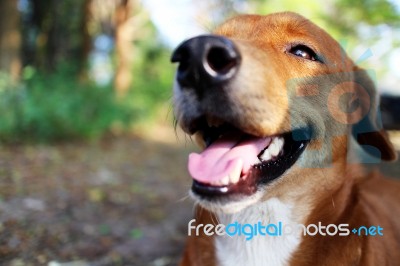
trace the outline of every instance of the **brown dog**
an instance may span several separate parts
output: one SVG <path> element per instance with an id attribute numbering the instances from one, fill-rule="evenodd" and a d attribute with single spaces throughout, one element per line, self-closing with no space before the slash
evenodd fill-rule
<path id="1" fill-rule="evenodd" d="M 213 35 L 195 37 L 181 44 L 173 53 L 172 62 L 179 62 L 174 89 L 175 112 L 179 125 L 189 134 L 194 134 L 204 150 L 201 154 L 190 154 L 188 167 L 193 180 L 191 193 L 198 204 L 195 218 L 188 227 L 189 239 L 181 265 L 400 265 L 400 183 L 384 178 L 375 172 L 369 174 L 362 163 L 396 159 L 396 153 L 380 125 L 376 92 L 373 83 L 365 71 L 357 67 L 341 49 L 339 44 L 324 31 L 300 15 L 285 12 L 266 16 L 246 15 L 233 18 L 216 29 Z M 233 224 L 230 230 L 243 235 L 210 234 L 210 230 L 219 223 L 226 225 Z M 285 234 L 277 234 L 286 223 L 297 226 L 284 228 Z"/>

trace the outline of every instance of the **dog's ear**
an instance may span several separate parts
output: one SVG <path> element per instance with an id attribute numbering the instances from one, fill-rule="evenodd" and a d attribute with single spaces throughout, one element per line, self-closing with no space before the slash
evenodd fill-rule
<path id="1" fill-rule="evenodd" d="M 359 87 L 364 96 L 357 95 L 361 101 L 360 105 L 370 105 L 361 107 L 366 110 L 364 116 L 356 123 L 352 127 L 352 134 L 364 151 L 373 156 L 382 160 L 389 161 L 397 160 L 397 154 L 382 125 L 381 114 L 379 108 L 379 96 L 375 87 L 374 83 L 366 71 L 360 68 L 356 67 L 354 73 L 355 86 Z M 369 98 L 363 102 L 365 96 Z"/>

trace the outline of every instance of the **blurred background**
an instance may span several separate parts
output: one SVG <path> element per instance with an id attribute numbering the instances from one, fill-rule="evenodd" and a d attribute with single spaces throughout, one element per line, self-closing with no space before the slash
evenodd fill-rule
<path id="1" fill-rule="evenodd" d="M 254 13 L 263 14 L 287 10 L 295 11 L 309 18 L 332 34 L 357 63 L 370 70 L 382 96 L 382 118 L 398 150 L 400 146 L 400 98 L 400 0 L 335 0 L 313 1 L 275 0 L 71 0 L 67 1 L 47 0 L 0 0 L 0 265 L 47 265 L 51 266 L 120 265 L 176 265 L 182 250 L 192 212 L 192 201 L 186 196 L 191 182 L 186 171 L 187 153 L 196 149 L 191 140 L 178 130 L 174 132 L 171 99 L 175 67 L 169 61 L 171 50 L 183 40 L 198 34 L 209 32 L 218 24 L 237 13 Z M 381 166 L 388 174 L 400 176 L 399 163 Z"/>

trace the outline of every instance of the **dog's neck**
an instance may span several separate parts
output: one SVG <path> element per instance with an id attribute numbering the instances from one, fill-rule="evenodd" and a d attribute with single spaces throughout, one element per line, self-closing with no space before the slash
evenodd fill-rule
<path id="1" fill-rule="evenodd" d="M 286 224 L 301 224 L 306 225 L 310 223 L 316 223 L 323 220 L 321 216 L 328 217 L 333 224 L 343 211 L 346 206 L 347 200 L 350 196 L 354 180 L 351 176 L 345 179 L 347 181 L 333 189 L 322 186 L 320 191 L 311 193 L 307 192 L 308 196 L 304 194 L 293 195 L 284 199 L 273 197 L 248 207 L 240 212 L 232 214 L 228 214 L 220 213 L 216 215 L 220 223 L 227 225 L 233 223 L 254 225 L 261 221 L 261 225 L 276 224 L 281 223 L 283 227 Z M 231 237 L 226 235 L 215 237 L 215 253 L 218 264 L 222 266 L 229 265 L 253 265 L 257 266 L 268 265 L 288 265 L 292 256 L 299 247 L 302 240 L 302 230 L 297 230 L 299 232 L 287 235 L 275 236 L 266 235 L 264 236 L 258 235 L 247 241 L 245 235 Z M 325 207 L 316 212 L 316 208 L 322 205 Z M 355 170 L 360 171 L 360 168 L 353 166 Z M 345 171 L 339 172 L 345 176 Z M 350 172 L 355 172 L 348 169 L 346 170 Z M 339 175 L 338 171 L 334 175 Z"/>
<path id="2" fill-rule="evenodd" d="M 231 265 L 250 265 L 261 266 L 268 262 L 268 265 L 286 265 L 299 245 L 301 240 L 301 232 L 286 236 L 255 235 L 251 240 L 246 240 L 246 236 L 232 236 L 224 235 L 215 238 L 216 258 L 220 266 Z M 272 198 L 266 201 L 247 208 L 236 214 L 221 214 L 217 215 L 219 222 L 226 225 L 237 222 L 242 225 L 247 224 L 255 225 L 259 222 L 263 225 L 273 224 L 278 225 L 280 221 L 282 224 L 297 223 L 301 223 L 303 219 L 299 217 L 294 217 L 291 204 L 285 203 L 276 198 Z"/>

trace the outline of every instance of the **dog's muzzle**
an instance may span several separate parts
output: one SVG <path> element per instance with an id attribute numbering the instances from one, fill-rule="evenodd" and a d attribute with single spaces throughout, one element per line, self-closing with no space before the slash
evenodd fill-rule
<path id="1" fill-rule="evenodd" d="M 245 69 L 245 63 L 237 47 L 234 42 L 225 37 L 214 35 L 204 35 L 184 41 L 173 53 L 171 61 L 179 63 L 176 76 L 176 86 L 174 90 L 177 96 L 175 100 L 178 107 L 178 122 L 188 134 L 195 134 L 204 140 L 205 148 L 200 154 L 193 153 L 189 155 L 188 170 L 193 179 L 192 191 L 201 198 L 211 200 L 218 198 L 228 201 L 240 199 L 256 193 L 260 186 L 268 184 L 279 177 L 296 162 L 306 146 L 308 138 L 302 138 L 296 141 L 292 136 L 294 132 L 282 132 L 269 136 L 249 129 L 249 120 L 255 117 L 249 117 L 245 118 L 242 113 L 245 108 L 238 102 L 238 98 L 232 97 L 239 86 L 235 86 L 240 79 L 240 71 Z M 301 133 L 308 131 L 301 129 Z"/>

